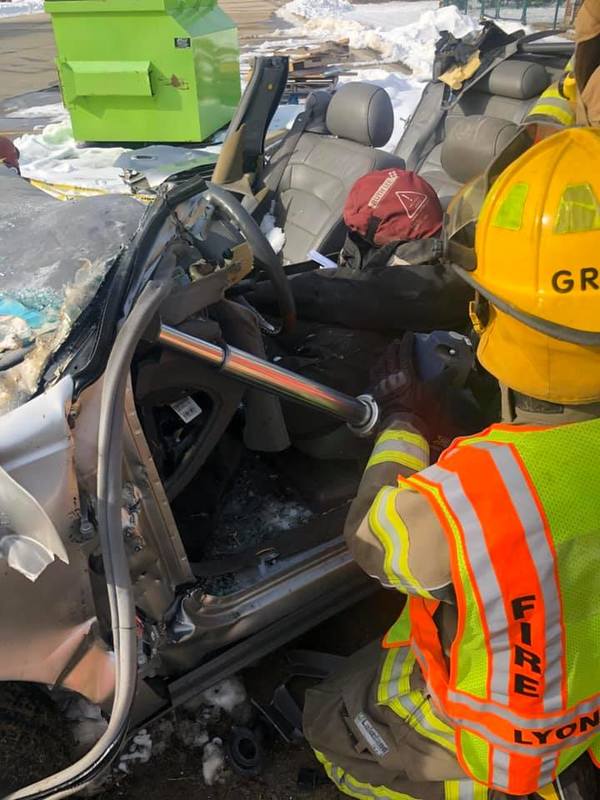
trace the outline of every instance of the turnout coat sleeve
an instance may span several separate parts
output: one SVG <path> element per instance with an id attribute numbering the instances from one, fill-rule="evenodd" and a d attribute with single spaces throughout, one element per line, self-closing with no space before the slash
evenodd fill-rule
<path id="1" fill-rule="evenodd" d="M 398 477 L 406 477 L 429 466 L 429 445 L 407 416 L 396 415 L 389 420 L 385 429 L 378 437 L 363 476 L 357 495 L 350 508 L 345 525 L 345 538 L 351 553 L 362 569 L 385 586 L 410 594 L 452 601 L 449 549 L 445 534 L 434 510 L 423 496 L 398 482 Z"/>

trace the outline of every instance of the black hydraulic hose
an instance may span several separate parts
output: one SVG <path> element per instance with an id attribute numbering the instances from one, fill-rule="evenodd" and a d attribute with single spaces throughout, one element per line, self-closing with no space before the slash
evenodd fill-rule
<path id="1" fill-rule="evenodd" d="M 237 224 L 244 235 L 254 254 L 261 263 L 273 284 L 283 322 L 284 332 L 290 332 L 296 324 L 296 312 L 295 303 L 288 278 L 279 259 L 269 244 L 256 221 L 230 192 L 212 183 L 207 183 L 208 189 L 203 196 L 207 201 L 218 208 Z"/>
<path id="2" fill-rule="evenodd" d="M 143 290 L 117 336 L 104 373 L 98 435 L 97 506 L 98 529 L 110 609 L 116 668 L 115 690 L 109 725 L 99 741 L 81 758 L 71 766 L 45 779 L 8 795 L 4 800 L 37 800 L 66 797 L 80 790 L 102 772 L 118 754 L 126 733 L 137 680 L 137 654 L 135 616 L 130 575 L 123 539 L 121 515 L 122 495 L 122 440 L 125 392 L 132 357 L 138 342 L 169 290 L 169 285 L 150 280 Z"/>

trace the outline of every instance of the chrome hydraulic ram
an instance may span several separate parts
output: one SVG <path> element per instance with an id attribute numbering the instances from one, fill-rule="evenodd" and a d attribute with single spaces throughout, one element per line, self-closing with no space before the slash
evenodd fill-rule
<path id="1" fill-rule="evenodd" d="M 378 406 L 370 395 L 362 395 L 355 398 L 311 380 L 236 348 L 228 346 L 223 347 L 187 334 L 161 323 L 158 341 L 163 345 L 197 358 L 215 367 L 230 377 L 301 404 L 313 407 L 347 422 L 352 431 L 360 436 L 367 436 L 374 430 L 379 417 Z"/>

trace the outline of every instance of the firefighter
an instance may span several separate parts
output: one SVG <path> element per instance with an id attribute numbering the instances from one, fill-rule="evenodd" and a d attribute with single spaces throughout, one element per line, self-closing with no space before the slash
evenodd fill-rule
<path id="1" fill-rule="evenodd" d="M 560 79 L 552 83 L 540 96 L 529 111 L 525 119 L 525 124 L 536 124 L 539 132 L 538 139 L 555 132 L 560 129 L 574 125 L 576 116 L 575 110 L 576 106 L 576 81 L 574 73 L 574 58 L 570 58 Z"/>
<path id="2" fill-rule="evenodd" d="M 575 22 L 575 35 L 576 45 L 574 57 L 569 60 L 561 78 L 550 85 L 541 95 L 530 110 L 523 122 L 536 125 L 536 139 L 541 139 L 561 129 L 575 124 L 593 126 L 600 124 L 600 0 L 585 0 L 578 13 Z"/>
<path id="3" fill-rule="evenodd" d="M 384 639 L 353 655 L 339 674 L 307 693 L 304 732 L 328 774 L 345 795 L 394 800 L 496 800 L 510 796 L 590 800 L 600 796 L 591 759 L 600 757 L 600 603 L 597 578 L 600 561 L 600 175 L 600 131 L 572 127 L 529 148 L 496 179 L 479 215 L 473 257 L 454 267 L 479 294 L 471 312 L 481 334 L 476 357 L 499 380 L 503 401 L 502 423 L 455 442 L 429 467 L 429 439 L 444 402 L 439 387 L 420 382 L 410 361 L 410 336 L 391 348 L 384 365 L 386 374 L 374 389 L 385 420 L 346 522 L 346 540 L 357 563 L 385 587 L 409 595 L 403 613 Z"/>
<path id="4" fill-rule="evenodd" d="M 575 53 L 574 74 L 576 86 L 576 124 L 581 125 L 596 126 L 600 125 L 600 0 L 586 0 L 576 16 L 575 27 L 576 49 Z"/>

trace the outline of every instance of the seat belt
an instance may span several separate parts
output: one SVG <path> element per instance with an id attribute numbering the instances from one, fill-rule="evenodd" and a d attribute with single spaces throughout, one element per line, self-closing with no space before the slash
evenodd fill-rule
<path id="1" fill-rule="evenodd" d="M 267 205 L 277 192 L 286 168 L 299 141 L 313 117 L 312 108 L 310 106 L 296 117 L 292 126 L 280 143 L 268 162 L 268 166 L 273 163 L 282 149 L 287 148 L 287 150 L 269 171 L 261 189 L 253 195 L 247 195 L 243 198 L 242 205 L 253 216 L 259 207 L 264 207 L 268 210 Z"/>
<path id="2" fill-rule="evenodd" d="M 273 164 L 272 168 L 270 168 L 264 182 L 268 188 L 270 194 L 276 194 L 291 157 L 308 125 L 313 120 L 313 106 L 308 104 L 304 111 L 297 116 L 292 126 L 269 161 L 269 168 Z M 277 161 L 277 156 L 284 148 L 286 152 Z"/>

